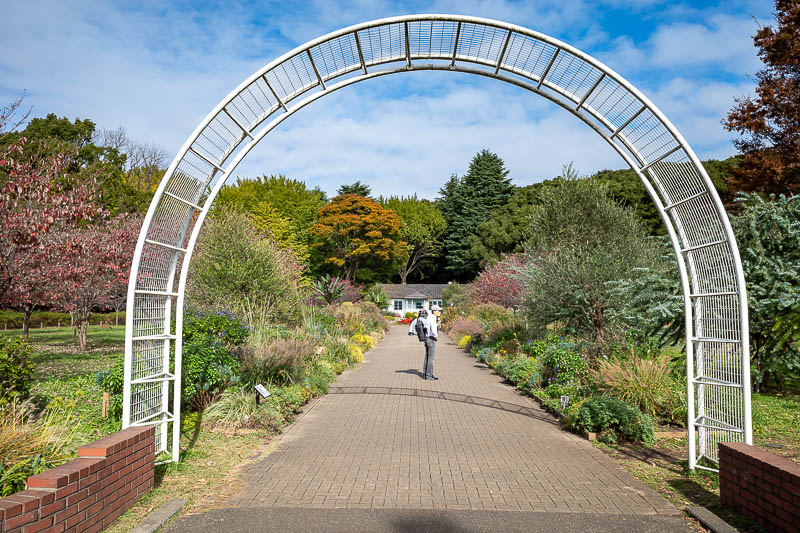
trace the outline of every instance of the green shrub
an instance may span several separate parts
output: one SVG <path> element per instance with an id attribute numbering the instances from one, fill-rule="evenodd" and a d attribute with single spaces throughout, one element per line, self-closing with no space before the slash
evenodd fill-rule
<path id="1" fill-rule="evenodd" d="M 0 336 L 0 412 L 5 405 L 23 400 L 28 397 L 34 370 L 34 365 L 31 360 L 32 348 L 25 340 L 19 337 Z"/>
<path id="2" fill-rule="evenodd" d="M 487 347 L 477 349 L 477 353 L 476 358 L 479 363 L 487 364 L 490 357 L 495 357 L 492 352 L 492 349 Z"/>
<path id="3" fill-rule="evenodd" d="M 506 327 L 512 322 L 514 317 L 513 313 L 504 307 L 491 303 L 484 303 L 474 307 L 474 313 L 478 320 L 485 325 L 487 329 L 496 324 Z"/>
<path id="4" fill-rule="evenodd" d="M 322 355 L 322 359 L 331 363 L 332 367 L 336 363 L 340 363 L 346 367 L 350 365 L 351 353 L 349 346 L 345 340 L 340 338 L 332 337 L 327 339 L 324 345 L 324 349 Z M 340 371 L 336 373 L 342 373 Z"/>
<path id="5" fill-rule="evenodd" d="M 268 399 L 274 406 L 278 408 L 283 415 L 285 419 L 289 420 L 295 414 L 300 411 L 303 405 L 310 399 L 311 395 L 310 391 L 303 387 L 296 385 L 291 385 L 283 387 L 276 387 L 270 390 L 271 395 Z"/>
<path id="6" fill-rule="evenodd" d="M 581 380 L 585 378 L 588 370 L 588 366 L 586 360 L 573 344 L 569 343 L 559 343 L 549 347 L 542 358 L 543 377 L 548 384 L 553 383 L 558 383 L 562 384 Z"/>
<path id="7" fill-rule="evenodd" d="M 110 401 L 109 414 L 112 418 L 121 419 L 122 413 L 124 378 L 124 363 L 121 361 L 108 370 L 100 370 L 95 375 L 95 382 L 103 391 L 110 394 Z"/>
<path id="8" fill-rule="evenodd" d="M 579 383 L 572 381 L 574 382 L 560 383 L 553 383 L 547 386 L 543 390 L 544 394 L 549 398 L 560 399 L 561 396 L 568 396 L 571 402 L 581 399 L 586 396 L 587 389 L 581 387 Z"/>
<path id="9" fill-rule="evenodd" d="M 567 417 L 565 424 L 569 428 L 576 431 L 588 431 L 600 433 L 600 437 L 606 442 L 616 442 L 617 434 L 629 442 L 643 442 L 650 445 L 655 441 L 653 419 L 635 408 L 615 398 L 593 397 L 585 401 L 584 403 Z"/>
<path id="10" fill-rule="evenodd" d="M 271 237 L 255 229 L 252 218 L 248 214 L 232 210 L 216 210 L 207 220 L 198 240 L 195 253 L 191 261 L 187 297 L 196 305 L 208 308 L 224 308 L 234 311 L 253 327 L 271 322 L 294 323 L 300 319 L 301 305 L 308 291 L 303 273 L 304 267 L 297 259 L 295 253 L 284 248 Z"/>
<path id="11" fill-rule="evenodd" d="M 532 358 L 525 356 L 506 358 L 497 365 L 496 369 L 500 375 L 504 376 L 507 380 L 517 386 L 522 387 L 526 385 L 534 374 L 540 374 L 540 366 L 539 362 Z"/>
<path id="12" fill-rule="evenodd" d="M 211 311 L 190 308 L 185 310 L 183 332 L 184 342 L 190 342 L 199 339 L 211 339 L 215 342 L 222 343 L 228 350 L 242 346 L 250 334 L 249 328 L 235 315 L 227 311 Z"/>
<path id="13" fill-rule="evenodd" d="M 388 331 L 389 324 L 378 307 L 372 302 L 363 301 L 353 304 L 348 302 L 341 304 L 334 309 L 334 315 L 338 320 L 340 325 L 345 331 L 348 337 L 357 334 L 367 334 L 380 331 L 384 332 Z"/>
<path id="14" fill-rule="evenodd" d="M 198 410 L 202 410 L 218 398 L 221 393 L 228 387 L 238 383 L 238 363 L 231 353 L 220 343 L 214 343 L 206 339 L 198 339 L 184 344 L 183 351 L 183 402 Z"/>
<path id="15" fill-rule="evenodd" d="M 226 311 L 211 311 L 188 309 L 184 316 L 183 341 L 183 403 L 201 411 L 216 400 L 226 388 L 239 382 L 239 364 L 235 356 L 249 335 L 249 329 L 234 315 Z"/>
<path id="16" fill-rule="evenodd" d="M 328 394 L 328 384 L 336 379 L 336 374 L 332 369 L 329 363 L 322 361 L 314 365 L 313 369 L 306 377 L 304 382 L 314 395 Z"/>

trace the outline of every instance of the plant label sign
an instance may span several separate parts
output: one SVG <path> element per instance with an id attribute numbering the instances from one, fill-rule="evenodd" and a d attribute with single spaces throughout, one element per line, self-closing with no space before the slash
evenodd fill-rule
<path id="1" fill-rule="evenodd" d="M 270 396 L 270 394 L 265 387 L 261 384 L 256 384 L 255 388 L 260 395 L 261 397 L 266 398 Z"/>

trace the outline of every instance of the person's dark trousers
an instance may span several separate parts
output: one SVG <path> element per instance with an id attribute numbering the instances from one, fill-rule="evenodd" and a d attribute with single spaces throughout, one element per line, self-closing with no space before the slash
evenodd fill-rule
<path id="1" fill-rule="evenodd" d="M 434 362 L 436 346 L 437 341 L 431 338 L 427 338 L 425 341 L 426 353 L 424 367 L 424 378 L 427 379 L 433 377 Z"/>

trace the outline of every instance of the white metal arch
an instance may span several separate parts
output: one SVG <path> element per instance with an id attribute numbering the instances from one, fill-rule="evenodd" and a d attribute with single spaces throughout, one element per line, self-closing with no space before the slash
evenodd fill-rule
<path id="1" fill-rule="evenodd" d="M 258 70 L 223 99 L 198 126 L 175 157 L 158 188 L 146 216 L 135 251 L 128 295 L 126 324 L 123 426 L 154 425 L 157 430 L 157 449 L 179 459 L 183 299 L 190 259 L 202 224 L 220 188 L 249 151 L 281 122 L 306 105 L 340 88 L 375 77 L 414 70 L 455 71 L 494 78 L 531 91 L 570 111 L 610 144 L 638 175 L 664 220 L 678 262 L 685 304 L 689 444 L 691 469 L 703 457 L 717 463 L 717 443 L 725 441 L 743 441 L 752 444 L 747 307 L 744 278 L 738 250 L 731 227 L 714 186 L 690 146 L 658 108 L 620 75 L 590 56 L 552 37 L 512 24 L 475 17 L 448 15 L 409 15 L 362 23 L 326 35 L 292 50 Z"/>

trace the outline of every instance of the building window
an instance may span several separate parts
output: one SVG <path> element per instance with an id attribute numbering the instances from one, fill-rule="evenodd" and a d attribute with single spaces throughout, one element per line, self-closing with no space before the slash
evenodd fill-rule
<path id="1" fill-rule="evenodd" d="M 399 311 L 401 311 L 403 308 L 403 301 L 401 300 L 394 300 L 393 305 L 394 303 L 394 310 Z"/>
<path id="2" fill-rule="evenodd" d="M 420 300 L 417 300 L 416 303 L 416 309 L 419 310 L 424 308 L 424 302 Z"/>

